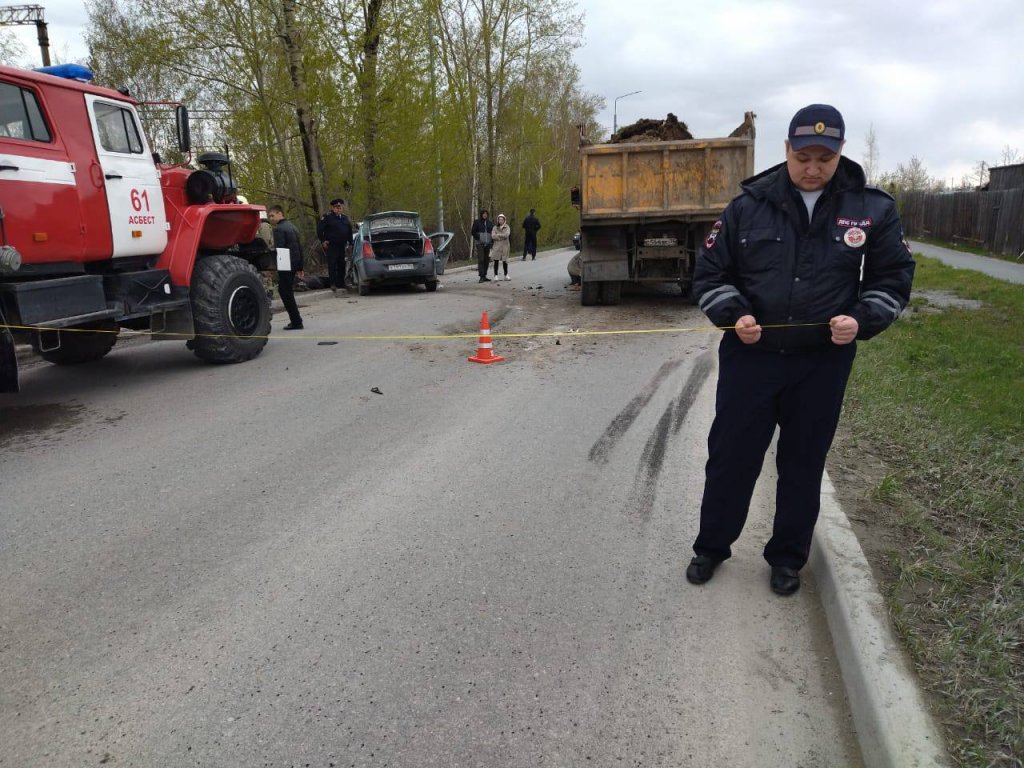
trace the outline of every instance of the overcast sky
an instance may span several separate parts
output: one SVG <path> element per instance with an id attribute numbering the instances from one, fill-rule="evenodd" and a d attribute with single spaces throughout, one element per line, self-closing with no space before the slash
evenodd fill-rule
<path id="1" fill-rule="evenodd" d="M 847 126 L 846 154 L 860 163 L 865 150 L 864 137 L 872 124 L 877 137 L 881 170 L 889 170 L 917 155 L 933 177 L 958 181 L 981 160 L 998 165 L 1005 145 L 1024 153 L 1024 3 L 1017 0 L 867 0 L 826 3 L 792 0 L 576 0 L 585 15 L 584 47 L 576 52 L 585 89 L 607 100 L 599 119 L 611 130 L 614 97 L 637 90 L 643 92 L 618 101 L 618 125 L 675 112 L 697 138 L 727 135 L 750 109 L 757 113 L 756 165 L 759 171 L 780 161 L 789 120 L 798 107 L 817 102 L 833 103 L 843 113 Z M 39 0 L 45 7 L 53 51 L 75 58 L 86 55 L 81 33 L 88 20 L 83 3 L 72 0 Z M 33 62 L 39 56 L 34 26 L 17 29 Z"/>
<path id="2" fill-rule="evenodd" d="M 867 130 L 874 125 L 882 170 L 889 170 L 917 155 L 933 177 L 958 181 L 981 160 L 998 165 L 1006 144 L 1024 154 L 1024 2 L 1017 0 L 868 0 L 825 3 L 806 0 L 583 0 L 586 45 L 575 54 L 587 90 L 603 97 L 607 103 L 600 120 L 611 130 L 614 97 L 637 90 L 643 92 L 618 101 L 619 127 L 642 117 L 661 118 L 673 111 L 697 138 L 727 135 L 750 109 L 757 113 L 756 167 L 759 171 L 781 161 L 788 122 L 796 110 L 809 103 L 831 103 L 843 113 L 847 128 L 846 155 L 861 163 Z"/>

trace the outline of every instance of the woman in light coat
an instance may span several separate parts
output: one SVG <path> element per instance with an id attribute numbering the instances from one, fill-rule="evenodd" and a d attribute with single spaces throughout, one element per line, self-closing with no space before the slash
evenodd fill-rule
<path id="1" fill-rule="evenodd" d="M 504 270 L 504 280 L 510 280 L 508 273 L 508 260 L 510 252 L 510 241 L 511 229 L 507 222 L 504 214 L 499 214 L 492 232 L 492 239 L 493 243 L 490 255 L 494 265 L 494 279 L 499 281 L 499 264 L 503 264 Z"/>

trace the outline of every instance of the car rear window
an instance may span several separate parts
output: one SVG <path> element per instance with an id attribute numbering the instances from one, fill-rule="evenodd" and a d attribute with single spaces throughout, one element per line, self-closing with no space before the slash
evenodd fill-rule
<path id="1" fill-rule="evenodd" d="M 412 216 L 393 215 L 370 219 L 368 223 L 371 234 L 386 230 L 409 230 L 415 232 L 419 230 L 417 218 Z"/>

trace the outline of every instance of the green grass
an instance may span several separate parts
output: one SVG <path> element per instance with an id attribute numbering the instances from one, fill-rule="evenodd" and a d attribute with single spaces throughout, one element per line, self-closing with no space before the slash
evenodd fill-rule
<path id="1" fill-rule="evenodd" d="M 894 621 L 927 686 L 939 699 L 952 753 L 960 764 L 972 768 L 1020 768 L 1024 756 L 1024 442 L 1024 289 L 974 272 L 956 270 L 918 255 L 912 307 L 917 310 L 870 343 L 861 344 L 847 397 L 844 425 L 858 442 L 868 442 L 890 469 L 871 495 L 894 509 L 901 547 L 890 555 L 896 576 L 884 587 Z M 927 290 L 949 292 L 982 302 L 981 309 L 935 309 L 927 299 Z"/>

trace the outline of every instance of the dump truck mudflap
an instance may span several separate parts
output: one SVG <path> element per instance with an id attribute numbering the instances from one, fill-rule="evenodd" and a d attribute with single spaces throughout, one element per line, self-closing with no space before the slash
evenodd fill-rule
<path id="1" fill-rule="evenodd" d="M 10 331 L 5 327 L 0 329 L 0 392 L 15 393 L 19 391 L 18 366 L 14 338 Z M 7 323 L 0 311 L 0 325 Z"/>

